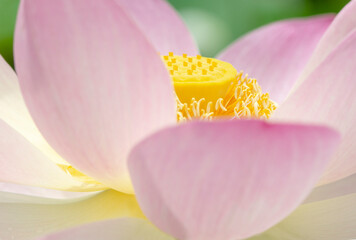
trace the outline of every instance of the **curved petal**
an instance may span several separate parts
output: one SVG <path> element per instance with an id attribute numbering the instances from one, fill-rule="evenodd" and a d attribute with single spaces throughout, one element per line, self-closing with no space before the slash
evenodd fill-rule
<path id="1" fill-rule="evenodd" d="M 323 184 L 331 182 L 356 173 L 356 160 L 355 162 L 356 150 L 356 83 L 355 79 L 356 71 L 355 65 L 356 59 L 356 30 L 333 51 L 325 60 L 303 83 L 276 111 L 272 118 L 279 119 L 311 123 L 326 124 L 338 129 L 342 134 L 342 142 L 332 160 L 320 183 Z"/>
<path id="2" fill-rule="evenodd" d="M 315 69 L 318 65 L 322 63 L 325 58 L 341 43 L 348 35 L 356 29 L 356 1 L 352 0 L 344 8 L 337 16 L 323 36 L 310 59 L 310 60 L 303 72 L 301 77 L 293 88 L 295 90 Z"/>
<path id="3" fill-rule="evenodd" d="M 248 240 L 310 240 L 321 239 L 325 240 L 346 239 L 356 239 L 356 210 L 355 206 L 356 198 L 356 194 L 352 194 L 328 200 L 302 205 L 288 217 L 280 223 L 260 236 L 251 238 Z"/>
<path id="4" fill-rule="evenodd" d="M 191 240 L 242 239 L 263 231 L 275 224 L 290 213 L 306 196 L 320 176 L 338 140 L 338 134 L 324 127 L 269 124 L 258 121 L 229 121 L 227 122 L 197 122 L 163 130 L 139 143 L 133 150 L 129 158 L 129 167 L 137 198 L 144 213 L 159 228 L 177 238 Z"/>
<path id="5" fill-rule="evenodd" d="M 354 174 L 350 176 L 334 182 L 317 187 L 316 187 L 308 197 L 305 202 L 307 203 L 325 200 L 342 196 L 356 193 L 356 174 Z"/>
<path id="6" fill-rule="evenodd" d="M 174 240 L 173 238 L 168 236 L 161 232 L 153 226 L 148 222 L 144 220 L 140 219 L 128 218 L 122 218 L 113 220 L 93 223 L 82 226 L 61 232 L 45 237 L 38 239 L 41 240 L 95 240 L 101 239 L 110 240 Z"/>
<path id="7" fill-rule="evenodd" d="M 162 55 L 168 55 L 169 51 L 179 55 L 186 53 L 190 55 L 194 55 L 199 53 L 198 49 L 190 33 L 181 18 L 169 4 L 169 3 L 163 0 L 147 0 L 143 1 L 139 0 L 116 0 L 116 1 L 134 21 L 140 29 L 152 43 L 158 52 Z"/>
<path id="8" fill-rule="evenodd" d="M 13 193 L 32 196 L 42 197 L 46 198 L 63 199 L 70 199 L 82 197 L 87 196 L 91 194 L 96 194 L 96 191 L 95 193 L 91 192 L 75 192 L 61 191 L 50 189 L 43 188 L 39 187 L 28 186 L 10 183 L 6 183 L 0 182 L 0 192 L 4 192 Z"/>
<path id="9" fill-rule="evenodd" d="M 13 194 L 0 193 L 0 239 L 7 239 L 26 240 L 41 236 L 68 228 L 95 221 L 125 217 L 131 217 L 144 218 L 133 195 L 128 195 L 111 190 L 99 194 L 89 198 L 70 200 L 57 200 L 31 197 Z"/>
<path id="10" fill-rule="evenodd" d="M 143 137 L 168 124 L 176 122 L 174 91 L 168 74 L 158 54 L 145 37 L 114 0 L 103 1 L 87 0 L 70 1 L 24 0 L 21 5 L 16 29 L 15 48 L 15 61 L 20 84 L 28 107 L 40 131 L 56 151 L 79 170 L 107 185 L 124 192 L 133 192 L 126 165 L 126 157 L 131 147 Z"/>
<path id="11" fill-rule="evenodd" d="M 272 24 L 257 30 L 238 40 L 225 50 L 219 57 L 219 58 L 232 64 L 236 69 L 241 70 L 253 77 L 257 79 L 264 92 L 269 92 L 271 98 L 279 104 L 283 101 L 302 72 L 314 49 L 325 31 L 333 19 L 333 15 L 327 15 L 304 19 L 300 19 L 283 21 Z"/>
<path id="12" fill-rule="evenodd" d="M 21 93 L 16 74 L 12 69 L 0 55 L 0 119 L 1 119 L 27 139 L 31 143 L 39 149 L 49 158 L 53 161 L 60 164 L 68 164 L 50 147 L 46 141 L 42 136 L 38 130 L 31 117 L 27 109 L 22 96 Z"/>
<path id="13" fill-rule="evenodd" d="M 90 181 L 90 184 L 85 184 L 78 178 L 79 182 L 72 179 L 67 175 L 64 177 L 63 171 L 54 165 L 57 164 L 67 169 L 70 165 L 53 150 L 42 136 L 32 119 L 27 109 L 22 96 L 18 82 L 17 76 L 10 66 L 6 62 L 0 55 L 0 119 L 5 122 L 0 123 L 6 127 L 6 131 L 13 132 L 15 129 L 17 133 L 10 133 L 10 140 L 2 146 L 2 152 L 10 150 L 14 151 L 18 151 L 18 147 L 23 146 L 10 146 L 12 143 L 20 141 L 25 143 L 27 149 L 33 149 L 28 152 L 35 151 L 37 157 L 41 155 L 40 160 L 36 159 L 29 162 L 24 165 L 33 164 L 35 165 L 47 160 L 49 162 L 42 165 L 41 171 L 35 169 L 33 173 L 36 179 L 43 177 L 48 176 L 52 173 L 56 176 L 68 180 L 63 180 L 63 184 L 57 185 L 52 185 L 53 181 L 44 182 L 39 179 L 36 184 L 42 186 L 65 190 L 90 191 L 105 189 L 100 183 L 93 184 L 95 181 L 86 176 L 87 182 Z M 7 152 L 4 161 L 12 161 L 11 164 L 6 164 L 0 172 L 7 171 L 9 167 L 17 169 L 23 169 L 20 171 L 28 171 L 27 167 L 21 166 L 22 162 L 30 156 L 11 152 Z M 28 181 L 24 178 L 20 176 L 12 176 L 15 182 L 26 184 L 33 184 L 32 180 Z M 44 175 L 39 173 L 49 170 L 49 174 Z M 20 156 L 21 162 L 15 162 L 15 161 Z M 10 126 L 13 130 L 9 130 L 6 124 Z M 51 166 L 50 169 L 46 169 L 45 166 Z M 4 181 L 9 179 L 0 177 Z M 30 142 L 33 146 L 29 146 Z M 10 172 L 15 173 L 11 169 Z M 24 137 L 27 141 L 21 138 Z M 50 160 L 54 163 L 49 163 Z M 41 154 L 37 151 L 40 150 Z M 15 155 L 18 157 L 13 157 Z"/>
<path id="14" fill-rule="evenodd" d="M 25 138 L 15 131 L 0 119 L 0 181 L 28 185 L 37 186 L 62 190 L 75 191 L 93 191 L 105 189 L 105 186 L 78 181 L 73 177 L 64 171 L 48 158 L 39 150 L 25 139 Z"/>

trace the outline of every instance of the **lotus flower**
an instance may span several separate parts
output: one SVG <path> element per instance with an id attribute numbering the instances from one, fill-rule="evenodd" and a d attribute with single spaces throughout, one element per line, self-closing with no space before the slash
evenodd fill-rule
<path id="1" fill-rule="evenodd" d="M 43 239 L 213 239 L 348 239 L 356 236 L 355 182 L 356 126 L 355 68 L 356 56 L 356 2 L 352 1 L 335 19 L 331 15 L 279 22 L 256 30 L 234 43 L 215 59 L 200 56 L 184 25 L 169 5 L 161 0 L 109 0 L 101 2 L 94 0 L 53 1 L 45 0 L 23 0 L 19 9 L 15 38 L 15 61 L 17 76 L 4 61 L 0 61 L 1 101 L 0 181 L 70 191 L 104 191 L 78 199 L 58 200 L 5 193 L 0 194 L 0 237 L 4 239 L 29 239 L 81 224 L 110 219 L 115 220 L 93 223 L 45 237 Z M 251 80 L 245 73 L 256 78 Z"/>

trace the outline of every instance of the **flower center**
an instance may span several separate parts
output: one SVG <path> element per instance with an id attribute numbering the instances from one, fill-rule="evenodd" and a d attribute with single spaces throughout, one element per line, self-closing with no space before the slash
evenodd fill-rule
<path id="1" fill-rule="evenodd" d="M 211 58 L 206 58 L 199 55 L 193 57 L 186 54 L 179 56 L 170 52 L 168 56 L 161 56 L 171 76 L 177 97 L 177 117 L 178 121 L 184 121 L 194 119 L 203 119 L 210 120 L 218 118 L 225 118 L 236 119 L 247 118 L 268 119 L 277 107 L 277 104 L 270 100 L 268 93 L 263 93 L 260 87 L 255 79 L 248 78 L 248 75 L 244 75 L 242 71 L 238 73 L 236 69 L 229 63 L 219 60 Z"/>

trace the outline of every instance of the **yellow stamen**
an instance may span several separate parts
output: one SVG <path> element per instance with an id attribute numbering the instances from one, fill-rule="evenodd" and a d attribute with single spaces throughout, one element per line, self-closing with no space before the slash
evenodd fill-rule
<path id="1" fill-rule="evenodd" d="M 93 189 L 102 190 L 107 188 L 102 184 L 98 182 L 86 175 L 76 169 L 70 165 L 62 164 L 57 164 L 58 167 L 62 169 L 65 173 L 82 182 L 86 184 L 84 185 Z M 85 191 L 85 188 L 84 189 Z"/>
<path id="2" fill-rule="evenodd" d="M 219 118 L 239 119 L 244 118 L 268 119 L 277 107 L 277 104 L 270 100 L 268 93 L 262 93 L 261 87 L 257 83 L 256 79 L 248 78 L 248 74 L 244 76 L 243 72 L 238 73 L 236 69 L 230 64 L 216 59 L 206 58 L 199 55 L 195 57 L 191 57 L 186 54 L 180 56 L 169 54 L 169 58 L 166 56 L 161 56 L 170 72 L 177 97 L 177 117 L 178 121 L 184 121 L 194 119 L 209 120 Z M 168 60 L 173 58 L 176 60 L 175 62 Z"/>

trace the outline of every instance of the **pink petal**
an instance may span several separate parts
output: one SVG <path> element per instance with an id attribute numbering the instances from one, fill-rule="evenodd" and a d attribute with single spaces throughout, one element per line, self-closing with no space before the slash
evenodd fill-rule
<path id="1" fill-rule="evenodd" d="M 71 191 L 93 191 L 105 189 L 106 187 L 99 185 L 82 182 L 75 179 L 64 171 L 48 158 L 43 153 L 30 143 L 26 139 L 0 119 L 0 181 L 14 183 L 50 188 Z"/>
<path id="2" fill-rule="evenodd" d="M 68 165 L 68 163 L 64 160 L 51 148 L 38 130 L 29 113 L 24 101 L 18 84 L 18 80 L 16 75 L 12 68 L 8 65 L 4 59 L 0 55 L 0 118 L 7 124 L 19 133 L 24 137 L 32 144 L 43 152 L 48 158 L 57 163 L 62 164 Z"/>
<path id="3" fill-rule="evenodd" d="M 3 155 L 3 165 L 0 173 L 4 173 L 0 178 L 2 181 L 13 181 L 17 183 L 28 184 L 58 189 L 76 191 L 93 191 L 105 189 L 106 187 L 94 184 L 86 184 L 80 181 L 76 181 L 69 175 L 59 168 L 56 164 L 61 164 L 68 165 L 48 144 L 39 132 L 30 115 L 23 100 L 18 83 L 16 75 L 10 66 L 4 60 L 0 55 L 0 111 L 1 127 L 0 133 L 9 135 L 3 135 L 2 145 L 0 145 L 0 151 Z M 53 181 L 52 177 L 57 177 L 59 181 Z M 25 155 L 31 153 L 35 155 Z M 42 192 L 47 193 L 47 189 Z M 23 150 L 19 152 L 20 149 L 28 149 Z"/>
<path id="4" fill-rule="evenodd" d="M 279 103 L 283 101 L 302 72 L 319 40 L 333 19 L 332 15 L 321 16 L 305 19 L 300 19 L 283 21 L 272 24 L 257 30 L 238 40 L 225 50 L 219 57 L 221 59 L 234 65 L 236 69 L 241 70 L 248 74 L 252 77 L 257 79 L 264 92 L 269 92 L 272 99 Z"/>
<path id="5" fill-rule="evenodd" d="M 5 240 L 9 240 L 13 239 L 20 240 L 27 240 L 46 235 L 50 233 L 59 231 L 80 225 L 96 221 L 127 217 L 140 218 L 144 217 L 140 209 L 134 196 L 125 194 L 110 190 L 90 197 L 78 199 L 64 200 L 48 199 L 0 192 L 0 239 Z"/>
<path id="6" fill-rule="evenodd" d="M 169 4 L 163 0 L 129 0 L 131 1 L 123 0 L 116 0 L 116 1 L 134 21 L 141 30 L 152 43 L 159 53 L 163 55 L 172 52 L 179 55 L 186 53 L 193 55 L 198 54 L 199 52 L 193 39 L 181 18 Z"/>
<path id="7" fill-rule="evenodd" d="M 274 227 L 257 237 L 250 238 L 247 240 L 315 240 L 327 240 L 356 239 L 356 210 L 355 206 L 356 198 L 356 194 L 352 194 L 336 198 L 302 205 L 288 217 Z"/>
<path id="8" fill-rule="evenodd" d="M 228 122 L 195 122 L 164 130 L 151 136 L 136 146 L 129 157 L 129 167 L 137 198 L 144 213 L 160 229 L 179 239 L 193 240 L 242 239 L 263 231 L 275 224 L 289 214 L 306 196 L 320 176 L 338 139 L 338 135 L 325 127 L 269 124 L 258 121 L 230 121 Z"/>
<path id="9" fill-rule="evenodd" d="M 176 119 L 174 93 L 170 78 L 161 60 L 156 51 L 126 14 L 124 10 L 113 0 L 104 1 L 88 0 L 69 1 L 27 0 L 22 1 L 17 24 L 15 44 L 15 60 L 20 83 L 27 104 L 33 117 L 41 132 L 53 147 L 69 162 L 81 171 L 107 185 L 124 192 L 133 192 L 126 165 L 126 157 L 131 147 L 143 137 L 170 123 L 175 123 Z"/>
<path id="10" fill-rule="evenodd" d="M 121 218 L 119 219 L 111 220 L 109 221 L 97 222 L 71 229 L 44 237 L 38 240 L 96 240 L 102 239 L 109 240 L 174 240 L 173 238 L 168 236 L 161 232 L 153 226 L 148 222 L 144 220 L 140 219 L 128 218 Z"/>
<path id="11" fill-rule="evenodd" d="M 321 39 L 304 71 L 301 77 L 294 88 L 295 90 L 315 69 L 344 39 L 352 32 L 356 29 L 356 1 L 350 1 L 350 3 L 338 14 L 333 22 L 325 33 Z"/>
<path id="12" fill-rule="evenodd" d="M 331 182 L 356 173 L 356 106 L 356 80 L 355 82 L 356 70 L 355 66 L 356 58 L 356 30 L 335 49 L 325 60 L 277 110 L 273 118 L 279 119 L 311 123 L 326 124 L 338 129 L 342 134 L 342 142 L 332 160 L 320 183 L 323 184 Z"/>

